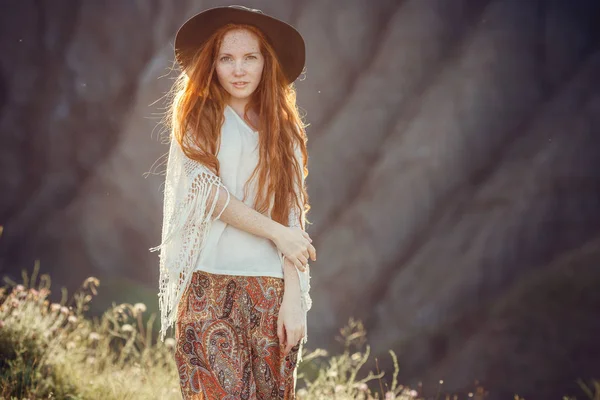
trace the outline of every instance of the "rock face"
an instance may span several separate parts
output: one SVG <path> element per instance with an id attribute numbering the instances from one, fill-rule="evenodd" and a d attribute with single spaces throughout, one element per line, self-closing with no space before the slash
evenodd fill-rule
<path id="1" fill-rule="evenodd" d="M 364 320 L 375 355 L 385 364 L 388 348 L 400 355 L 402 380 L 432 382 L 444 378 L 446 390 L 463 390 L 478 378 L 500 397 L 516 391 L 529 399 L 556 397 L 571 389 L 577 377 L 600 376 L 597 364 L 600 302 L 592 284 L 600 282 L 600 200 L 600 3 L 593 0 L 414 0 L 394 1 L 338 0 L 329 2 L 253 1 L 246 4 L 291 22 L 304 34 L 307 44 L 306 78 L 297 83 L 299 102 L 309 121 L 309 190 L 312 206 L 310 232 L 318 247 L 318 262 L 312 266 L 314 307 L 309 316 L 309 347 L 336 347 L 332 337 L 351 315 Z M 0 272 L 15 275 L 35 259 L 62 284 L 75 285 L 90 274 L 127 278 L 155 287 L 157 276 L 157 255 L 146 250 L 159 241 L 162 198 L 160 177 L 144 175 L 167 150 L 158 140 L 161 98 L 171 81 L 163 77 L 172 65 L 172 38 L 177 27 L 191 14 L 224 1 L 154 1 L 140 2 L 70 2 L 63 5 L 29 1 L 13 2 L 0 17 L 0 190 L 0 224 L 6 225 L 0 245 Z"/>

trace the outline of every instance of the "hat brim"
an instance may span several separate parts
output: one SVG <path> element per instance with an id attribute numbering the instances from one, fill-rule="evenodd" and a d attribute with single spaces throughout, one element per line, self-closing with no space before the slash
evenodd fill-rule
<path id="1" fill-rule="evenodd" d="M 192 17 L 181 26 L 176 35 L 175 42 L 175 56 L 184 71 L 190 63 L 197 51 L 216 30 L 229 23 L 246 24 L 256 27 L 264 33 L 273 47 L 285 75 L 290 83 L 295 81 L 302 72 L 305 64 L 305 43 L 300 33 L 290 25 L 282 21 L 262 13 L 234 7 L 217 7 L 202 12 Z"/>

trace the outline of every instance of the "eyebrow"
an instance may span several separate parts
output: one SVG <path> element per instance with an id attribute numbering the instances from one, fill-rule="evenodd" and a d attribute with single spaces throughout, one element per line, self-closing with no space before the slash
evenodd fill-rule
<path id="1" fill-rule="evenodd" d="M 244 54 L 244 56 L 251 55 L 260 54 L 260 52 L 250 52 L 252 53 L 248 53 Z M 232 56 L 232 54 L 228 53 L 220 53 L 219 56 L 223 56 L 225 55 Z"/>

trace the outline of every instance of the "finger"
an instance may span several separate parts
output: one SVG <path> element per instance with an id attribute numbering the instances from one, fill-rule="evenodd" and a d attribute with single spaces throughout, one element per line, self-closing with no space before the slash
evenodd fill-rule
<path id="1" fill-rule="evenodd" d="M 306 270 L 306 266 L 302 261 L 298 260 L 298 264 L 295 265 L 297 269 L 301 271 L 302 272 L 304 272 Z"/>
<path id="2" fill-rule="evenodd" d="M 297 346 L 304 337 L 304 328 L 301 328 L 298 333 L 297 337 L 298 337 L 297 341 L 295 343 Z"/>
<path id="3" fill-rule="evenodd" d="M 306 231 L 302 231 L 304 237 L 309 240 L 309 242 L 313 243 L 312 242 L 312 240 L 310 236 Z"/>
<path id="4" fill-rule="evenodd" d="M 303 267 L 308 263 L 308 258 L 303 255 L 299 256 L 298 258 L 300 261 Z"/>
<path id="5" fill-rule="evenodd" d="M 316 261 L 316 250 L 313 245 L 309 245 L 308 249 L 309 255 L 310 253 L 310 258 L 314 261 Z"/>
<path id="6" fill-rule="evenodd" d="M 283 323 L 282 318 L 278 318 L 277 323 L 277 333 L 279 340 L 279 342 L 283 344 L 285 340 L 285 336 L 284 327 Z"/>
<path id="7" fill-rule="evenodd" d="M 304 266 L 300 259 L 296 257 L 293 262 L 296 267 L 296 268 L 300 269 L 304 267 Z"/>
<path id="8" fill-rule="evenodd" d="M 296 343 L 295 335 L 294 335 L 290 337 L 286 345 L 285 352 L 286 356 L 290 352 L 292 348 Z"/>

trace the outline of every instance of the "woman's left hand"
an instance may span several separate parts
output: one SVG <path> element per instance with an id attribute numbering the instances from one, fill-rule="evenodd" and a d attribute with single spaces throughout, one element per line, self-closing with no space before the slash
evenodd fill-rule
<path id="1" fill-rule="evenodd" d="M 298 344 L 303 337 L 305 329 L 305 319 L 300 304 L 300 291 L 299 290 L 288 290 L 284 292 L 283 299 L 280 308 L 277 323 L 277 332 L 280 344 L 285 345 L 284 356 L 286 356 L 295 345 Z"/>

